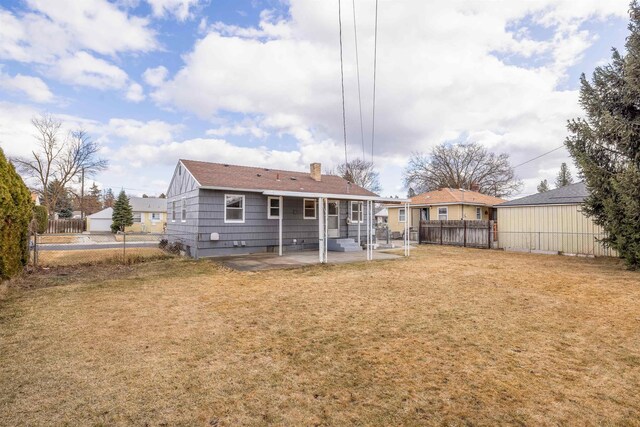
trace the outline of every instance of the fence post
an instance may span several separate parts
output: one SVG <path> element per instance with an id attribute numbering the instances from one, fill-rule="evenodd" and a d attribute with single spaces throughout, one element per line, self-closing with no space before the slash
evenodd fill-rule
<path id="1" fill-rule="evenodd" d="M 38 236 L 37 230 L 34 234 L 34 268 L 37 268 L 38 264 L 38 246 L 37 242 Z"/>
<path id="2" fill-rule="evenodd" d="M 466 247 L 467 243 L 467 221 L 465 220 L 463 220 L 463 247 Z"/>
<path id="3" fill-rule="evenodd" d="M 440 245 L 443 245 L 443 222 L 441 219 L 440 224 Z"/>
<path id="4" fill-rule="evenodd" d="M 126 234 L 123 230 L 123 265 L 127 264 L 126 263 Z"/>

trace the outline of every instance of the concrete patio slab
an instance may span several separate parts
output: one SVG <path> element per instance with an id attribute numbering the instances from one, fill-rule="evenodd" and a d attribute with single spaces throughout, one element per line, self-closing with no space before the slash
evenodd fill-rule
<path id="1" fill-rule="evenodd" d="M 240 271 L 258 271 L 302 267 L 319 263 L 318 253 L 315 249 L 310 251 L 305 251 L 286 253 L 281 256 L 274 254 L 253 254 L 212 258 L 217 262 L 219 262 L 228 267 Z M 360 252 L 328 252 L 328 264 L 336 264 L 366 261 L 366 251 Z M 403 258 L 403 256 L 385 252 L 378 251 L 374 251 L 374 257 L 373 261 L 384 260 L 390 260 Z"/>

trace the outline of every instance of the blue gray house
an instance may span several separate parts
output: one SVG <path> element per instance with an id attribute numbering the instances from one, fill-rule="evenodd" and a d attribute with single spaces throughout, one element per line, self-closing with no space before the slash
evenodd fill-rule
<path id="1" fill-rule="evenodd" d="M 167 234 L 170 241 L 180 241 L 188 255 L 195 258 L 266 252 L 279 253 L 308 249 L 318 249 L 320 262 L 326 262 L 328 251 L 361 251 L 367 248 L 367 260 L 372 258 L 373 203 L 377 201 L 389 201 L 338 176 L 321 174 L 321 163 L 311 163 L 309 173 L 187 160 L 179 160 L 167 193 Z"/>

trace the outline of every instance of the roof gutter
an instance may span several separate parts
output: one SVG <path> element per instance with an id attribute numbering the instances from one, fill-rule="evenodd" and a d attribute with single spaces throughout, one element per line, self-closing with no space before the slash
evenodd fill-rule
<path id="1" fill-rule="evenodd" d="M 383 202 L 408 202 L 410 199 L 404 199 L 388 198 L 377 196 L 354 195 L 346 194 L 317 193 L 305 192 L 280 191 L 274 190 L 265 190 L 261 193 L 268 196 L 286 196 L 290 197 L 325 198 L 344 200 L 372 201 Z"/>

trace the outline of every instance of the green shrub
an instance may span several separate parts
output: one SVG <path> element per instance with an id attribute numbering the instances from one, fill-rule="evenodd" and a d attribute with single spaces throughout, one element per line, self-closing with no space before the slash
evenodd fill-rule
<path id="1" fill-rule="evenodd" d="M 37 227 L 36 231 L 40 234 L 45 233 L 48 227 L 48 214 L 47 210 L 45 206 L 37 205 L 39 206 L 34 206 L 33 214 L 33 218 L 35 219 Z"/>
<path id="2" fill-rule="evenodd" d="M 33 205 L 30 192 L 13 166 L 6 158 L 2 150 L 0 148 L 0 279 L 6 279 L 22 271 L 29 258 L 28 237 L 29 224 L 33 214 Z"/>

